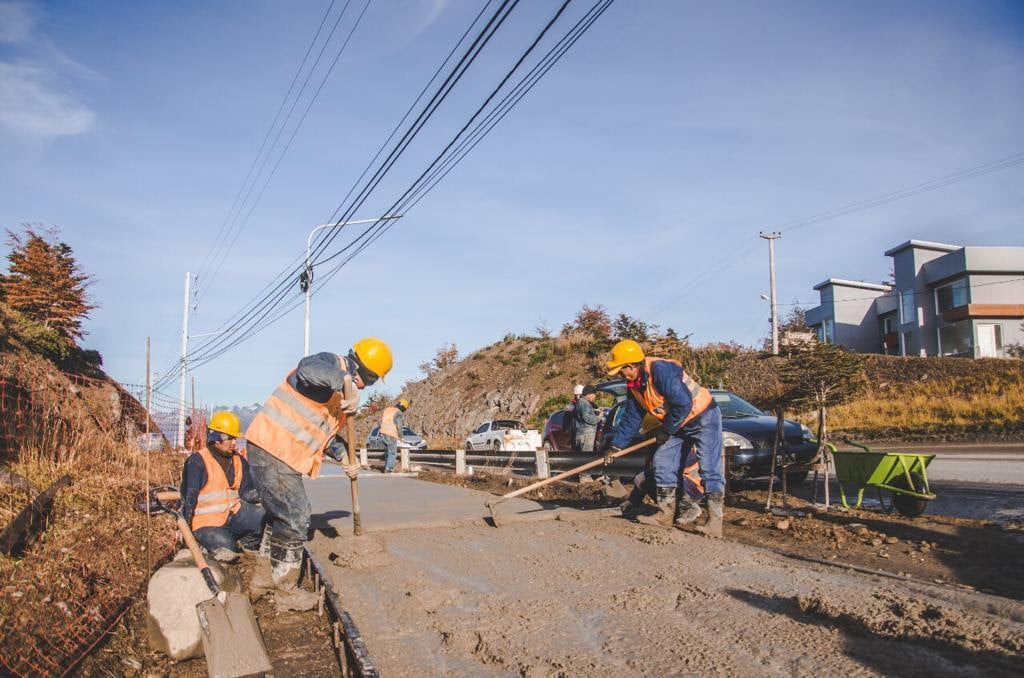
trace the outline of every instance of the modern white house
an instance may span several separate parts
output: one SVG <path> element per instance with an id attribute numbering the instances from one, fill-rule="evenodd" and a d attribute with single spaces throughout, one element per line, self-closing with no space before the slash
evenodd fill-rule
<path id="1" fill-rule="evenodd" d="M 877 284 L 836 278 L 831 278 L 813 287 L 819 292 L 820 305 L 806 312 L 806 325 L 816 332 L 820 341 L 845 345 L 859 352 L 912 356 L 1003 357 L 1006 345 L 1024 342 L 1024 247 L 986 247 L 962 246 L 915 240 L 910 240 L 885 252 L 893 260 L 894 282 Z"/>

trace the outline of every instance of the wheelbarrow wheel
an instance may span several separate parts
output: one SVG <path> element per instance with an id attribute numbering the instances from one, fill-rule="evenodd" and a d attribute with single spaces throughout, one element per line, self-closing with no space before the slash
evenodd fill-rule
<path id="1" fill-rule="evenodd" d="M 893 506 L 901 515 L 913 518 L 921 515 L 926 510 L 929 500 L 916 497 L 900 493 L 893 493 L 892 502 Z M 906 480 L 903 478 L 896 479 L 893 484 L 899 487 L 905 487 L 906 489 L 920 491 L 923 486 L 923 479 L 919 474 L 911 473 L 911 479 L 913 483 L 913 487 L 906 487 Z"/>

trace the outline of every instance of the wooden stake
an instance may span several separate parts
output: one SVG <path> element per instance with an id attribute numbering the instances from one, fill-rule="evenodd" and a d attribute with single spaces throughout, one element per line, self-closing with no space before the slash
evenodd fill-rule
<path id="1" fill-rule="evenodd" d="M 351 479 L 351 490 L 353 526 L 354 535 L 359 536 L 363 535 L 358 495 L 358 483 L 357 479 Z M 347 431 L 347 438 L 348 458 L 350 466 L 356 464 L 355 436 L 353 416 L 349 415 L 346 419 Z"/>

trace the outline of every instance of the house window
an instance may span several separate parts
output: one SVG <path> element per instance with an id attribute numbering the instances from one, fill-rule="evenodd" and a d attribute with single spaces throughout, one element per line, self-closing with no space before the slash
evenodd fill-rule
<path id="1" fill-rule="evenodd" d="M 884 317 L 882 323 L 882 328 L 883 334 L 889 334 L 897 331 L 895 320 L 893 316 L 889 315 Z"/>
<path id="2" fill-rule="evenodd" d="M 823 322 L 815 326 L 815 332 L 817 339 L 820 343 L 834 343 L 834 320 L 830 318 L 823 321 Z"/>
<path id="3" fill-rule="evenodd" d="M 905 290 L 900 293 L 901 305 L 900 304 L 901 319 L 901 323 L 907 323 L 916 322 L 916 313 L 913 290 Z"/>
<path id="4" fill-rule="evenodd" d="M 971 351 L 971 328 L 969 320 L 964 320 L 938 328 L 939 350 L 940 355 L 955 355 L 967 353 Z"/>
<path id="5" fill-rule="evenodd" d="M 968 287 L 966 279 L 961 279 L 949 284 L 936 288 L 935 292 L 936 312 L 939 314 L 951 309 L 966 305 L 968 303 L 967 294 Z"/>

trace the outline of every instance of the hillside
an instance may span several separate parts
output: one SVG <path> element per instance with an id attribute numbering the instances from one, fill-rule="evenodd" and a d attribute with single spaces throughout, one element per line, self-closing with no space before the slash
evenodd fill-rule
<path id="1" fill-rule="evenodd" d="M 1024 439 L 1024 360 L 972 360 L 957 358 L 907 358 L 865 355 L 864 388 L 855 400 L 832 410 L 829 421 L 835 436 L 849 435 L 867 440 L 934 441 L 976 439 Z M 509 336 L 407 386 L 401 395 L 414 403 L 406 418 L 435 447 L 458 445 L 483 420 L 498 417 L 517 418 L 541 429 L 547 415 L 565 405 L 575 384 L 603 381 L 608 341 L 589 342 L 563 337 Z M 729 388 L 761 407 L 767 406 L 778 379 L 774 362 L 753 351 L 730 346 L 692 348 L 682 342 L 667 343 L 662 337 L 653 348 L 657 355 L 675 356 L 707 385 Z"/>

